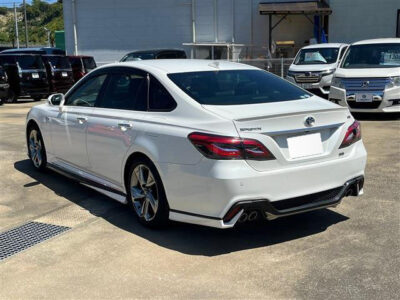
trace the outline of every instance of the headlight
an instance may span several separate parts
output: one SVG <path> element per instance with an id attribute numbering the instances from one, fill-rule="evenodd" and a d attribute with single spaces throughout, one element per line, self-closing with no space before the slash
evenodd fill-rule
<path id="1" fill-rule="evenodd" d="M 342 79 L 338 77 L 333 76 L 335 77 L 332 78 L 331 85 L 331 86 L 339 88 L 344 88 L 344 86 L 342 82 Z"/>
<path id="2" fill-rule="evenodd" d="M 400 87 L 400 76 L 395 76 L 397 77 L 391 77 L 390 76 L 389 81 L 386 85 L 386 88 L 399 87 Z"/>
<path id="3" fill-rule="evenodd" d="M 333 74 L 336 70 L 335 68 L 333 69 L 331 69 L 324 71 L 321 72 L 321 76 L 325 76 Z"/>
<path id="4" fill-rule="evenodd" d="M 297 73 L 289 70 L 287 74 L 287 76 L 294 77 L 295 77 L 296 74 Z"/>

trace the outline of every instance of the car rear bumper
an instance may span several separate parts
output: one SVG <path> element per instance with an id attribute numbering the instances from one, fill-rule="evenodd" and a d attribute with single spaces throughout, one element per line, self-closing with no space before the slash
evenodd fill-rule
<path id="1" fill-rule="evenodd" d="M 366 103 L 360 103 L 355 101 L 354 97 L 345 95 L 347 90 L 336 87 L 331 87 L 329 96 L 329 100 L 343 106 L 347 106 L 351 112 L 368 113 L 400 113 L 400 87 L 395 87 L 390 89 L 386 89 L 383 93 L 376 92 L 375 98 L 372 102 Z"/>
<path id="2" fill-rule="evenodd" d="M 231 208 L 240 203 L 263 201 L 263 205 L 270 203 L 270 208 L 265 210 L 269 212 L 270 216 L 282 216 L 293 212 L 287 211 L 279 211 L 278 206 L 282 209 L 281 203 L 300 197 L 310 199 L 312 195 L 344 187 L 347 182 L 364 175 L 364 170 L 366 163 L 366 152 L 362 142 L 357 142 L 346 156 L 327 161 L 282 169 L 262 172 L 257 171 L 252 168 L 244 161 L 215 161 L 204 159 L 200 164 L 193 166 L 173 165 L 167 164 L 159 166 L 171 210 L 170 219 L 180 221 L 221 228 L 233 227 L 238 220 L 232 219 L 227 222 L 223 220 Z M 337 201 L 324 203 L 322 207 L 338 205 L 342 196 Z M 306 207 L 294 212 L 297 213 L 309 210 Z M 312 209 L 320 208 L 319 205 Z"/>

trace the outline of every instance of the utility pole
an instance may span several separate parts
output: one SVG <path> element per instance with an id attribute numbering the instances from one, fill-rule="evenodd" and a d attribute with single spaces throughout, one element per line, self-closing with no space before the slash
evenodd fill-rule
<path id="1" fill-rule="evenodd" d="M 15 1 L 14 4 L 14 13 L 15 29 L 15 35 L 17 48 L 20 48 L 19 41 L 18 23 L 17 19 L 17 15 Z"/>
<path id="2" fill-rule="evenodd" d="M 25 31 L 25 43 L 27 49 L 28 47 L 28 31 L 27 22 L 26 5 L 26 0 L 23 0 L 24 14 Z"/>

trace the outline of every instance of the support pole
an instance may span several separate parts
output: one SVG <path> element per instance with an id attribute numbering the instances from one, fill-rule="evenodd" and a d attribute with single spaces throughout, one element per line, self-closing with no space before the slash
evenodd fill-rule
<path id="1" fill-rule="evenodd" d="M 269 42 L 268 40 L 269 44 L 269 50 L 272 56 L 272 16 L 273 15 L 269 14 Z"/>
<path id="2" fill-rule="evenodd" d="M 18 23 L 17 19 L 17 15 L 15 1 L 14 3 L 14 14 L 15 28 L 15 32 L 16 44 L 17 48 L 20 48 L 19 39 Z"/>
<path id="3" fill-rule="evenodd" d="M 76 20 L 76 0 L 72 0 L 72 13 L 73 25 L 73 29 L 74 47 L 74 55 L 78 55 L 78 46 L 77 37 Z"/>
<path id="4" fill-rule="evenodd" d="M 26 0 L 23 0 L 24 13 L 24 17 L 25 31 L 25 43 L 27 49 L 29 44 L 28 41 L 28 31 L 27 22 L 26 5 Z"/>

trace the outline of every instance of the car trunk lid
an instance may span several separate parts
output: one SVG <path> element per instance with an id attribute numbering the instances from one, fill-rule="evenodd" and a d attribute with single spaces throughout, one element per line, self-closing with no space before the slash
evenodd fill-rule
<path id="1" fill-rule="evenodd" d="M 259 104 L 243 105 L 217 106 L 204 105 L 204 108 L 222 117 L 233 120 L 239 136 L 243 138 L 256 139 L 265 145 L 275 156 L 276 160 L 268 161 L 247 160 L 248 164 L 258 171 L 262 171 L 304 164 L 311 160 L 318 161 L 327 160 L 337 157 L 337 150 L 340 144 L 343 133 L 342 127 L 351 117 L 347 109 L 316 97 L 307 99 L 291 101 Z"/>

